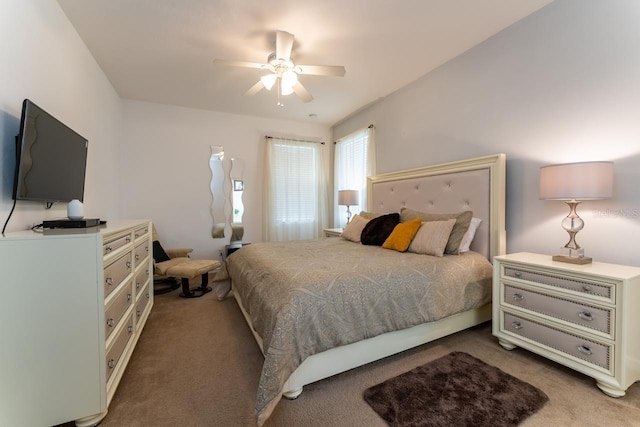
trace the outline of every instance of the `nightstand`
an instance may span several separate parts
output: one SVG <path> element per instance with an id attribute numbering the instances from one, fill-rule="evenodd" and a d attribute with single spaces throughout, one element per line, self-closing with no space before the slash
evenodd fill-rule
<path id="1" fill-rule="evenodd" d="M 493 334 L 505 349 L 510 350 L 518 346 L 560 363 L 595 379 L 599 388 L 608 395 L 614 397 L 624 396 L 628 387 L 640 378 L 640 334 L 632 332 L 640 323 L 640 268 L 595 262 L 591 264 L 577 265 L 552 261 L 551 256 L 528 253 L 517 253 L 494 258 L 493 290 Z"/>
<path id="2" fill-rule="evenodd" d="M 341 228 L 329 228 L 327 229 L 323 229 L 323 230 L 325 237 L 340 237 L 341 233 L 342 235 L 343 229 Z"/>

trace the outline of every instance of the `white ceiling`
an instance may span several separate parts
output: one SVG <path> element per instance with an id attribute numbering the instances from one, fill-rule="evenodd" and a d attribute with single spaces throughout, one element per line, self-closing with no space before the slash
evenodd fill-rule
<path id="1" fill-rule="evenodd" d="M 57 0 L 119 94 L 123 98 L 239 114 L 321 123 L 331 125 L 369 104 L 404 86 L 547 4 L 553 0 L 239 0 Z M 265 73 L 261 70 L 216 66 L 211 62 L 215 58 L 263 63 L 275 48 L 275 30 L 285 30 L 295 35 L 292 57 L 297 64 L 322 65 L 342 65 L 347 69 L 345 77 L 301 76 L 300 80 L 315 99 L 306 105 L 293 95 L 284 98 L 284 107 L 276 107 L 276 93 L 263 90 L 252 98 L 242 95 Z"/>

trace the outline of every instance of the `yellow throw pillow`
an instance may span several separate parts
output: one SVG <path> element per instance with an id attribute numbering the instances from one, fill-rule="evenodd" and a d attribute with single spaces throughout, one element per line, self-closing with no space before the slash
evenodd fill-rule
<path id="1" fill-rule="evenodd" d="M 414 218 L 416 219 L 401 223 L 395 226 L 392 232 L 382 245 L 383 248 L 390 249 L 402 252 L 406 251 L 421 225 L 423 221 L 419 218 Z"/>

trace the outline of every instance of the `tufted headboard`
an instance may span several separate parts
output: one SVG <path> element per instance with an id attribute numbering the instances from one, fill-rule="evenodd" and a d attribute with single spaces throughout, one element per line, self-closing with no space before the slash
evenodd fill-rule
<path id="1" fill-rule="evenodd" d="M 489 156 L 373 176 L 368 178 L 368 187 L 369 201 L 367 210 L 380 213 L 400 212 L 403 207 L 431 213 L 455 213 L 468 210 L 473 211 L 475 217 L 482 219 L 470 249 L 483 254 L 491 261 L 494 255 L 506 254 L 505 210 L 505 191 L 506 157 L 503 153 Z"/>

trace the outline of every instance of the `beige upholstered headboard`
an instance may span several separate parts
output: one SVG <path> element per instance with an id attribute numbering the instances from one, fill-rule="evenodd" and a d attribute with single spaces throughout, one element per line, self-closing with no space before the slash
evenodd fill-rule
<path id="1" fill-rule="evenodd" d="M 369 211 L 381 213 L 400 212 L 401 208 L 405 207 L 425 212 L 438 213 L 454 213 L 469 210 L 473 211 L 475 217 L 482 219 L 470 249 L 485 255 L 490 261 L 494 255 L 506 254 L 505 204 L 506 157 L 503 153 L 489 156 L 379 175 L 368 178 Z"/>

